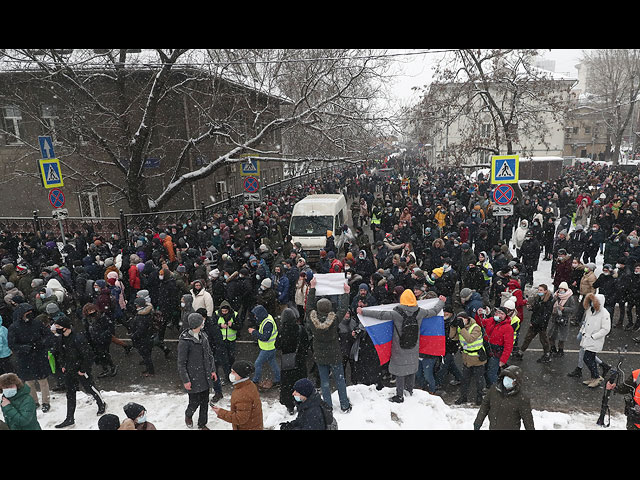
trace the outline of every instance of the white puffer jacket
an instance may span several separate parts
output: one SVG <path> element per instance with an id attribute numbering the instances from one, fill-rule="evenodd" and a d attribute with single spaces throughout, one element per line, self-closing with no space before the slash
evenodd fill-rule
<path id="1" fill-rule="evenodd" d="M 592 312 L 592 308 L 585 309 L 585 314 L 584 321 L 580 329 L 581 339 L 580 346 L 588 351 L 599 353 L 603 348 L 605 339 L 611 328 L 611 321 L 609 312 L 604 308 L 605 300 L 604 295 L 598 294 L 595 296 L 600 303 L 600 310 L 596 312 Z"/>

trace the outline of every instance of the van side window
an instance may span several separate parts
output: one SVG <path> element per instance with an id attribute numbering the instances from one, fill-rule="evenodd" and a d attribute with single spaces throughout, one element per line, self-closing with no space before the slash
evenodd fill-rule
<path id="1" fill-rule="evenodd" d="M 342 226 L 344 223 L 343 209 L 338 212 L 337 219 L 337 225 Z"/>

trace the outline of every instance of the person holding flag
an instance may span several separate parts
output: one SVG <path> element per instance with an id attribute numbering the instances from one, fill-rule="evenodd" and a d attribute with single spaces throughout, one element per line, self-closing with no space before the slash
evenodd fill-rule
<path id="1" fill-rule="evenodd" d="M 384 310 L 371 307 L 357 309 L 358 314 L 381 320 L 391 320 L 393 324 L 391 344 L 391 354 L 389 364 L 389 373 L 396 377 L 396 394 L 388 400 L 398 404 L 404 402 L 404 389 L 412 395 L 415 381 L 415 375 L 419 367 L 419 353 L 436 356 L 443 356 L 445 352 L 444 318 L 442 312 L 447 297 L 440 295 L 434 305 L 427 308 L 420 308 L 412 290 L 406 288 L 400 297 L 400 303 L 390 310 Z M 427 336 L 422 324 L 427 322 L 433 324 L 428 326 L 432 331 Z M 434 345 L 428 345 L 430 341 L 434 341 Z"/>

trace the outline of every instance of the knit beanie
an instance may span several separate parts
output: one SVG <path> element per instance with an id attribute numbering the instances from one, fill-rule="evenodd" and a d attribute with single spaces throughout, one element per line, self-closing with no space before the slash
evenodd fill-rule
<path id="1" fill-rule="evenodd" d="M 98 421 L 98 430 L 117 430 L 120 426 L 120 421 L 119 417 L 113 414 L 103 414 Z"/>
<path id="2" fill-rule="evenodd" d="M 414 307 L 417 306 L 417 301 L 414 294 L 410 289 L 406 289 L 402 294 L 400 297 L 400 304 L 406 306 L 410 306 Z"/>
<path id="3" fill-rule="evenodd" d="M 330 300 L 326 298 L 321 298 L 321 299 L 317 301 L 317 309 L 318 313 L 325 315 L 329 313 L 334 309 Z"/>
<path id="4" fill-rule="evenodd" d="M 248 361 L 244 360 L 237 360 L 232 366 L 232 370 L 236 372 L 241 378 L 246 378 L 250 376 L 254 371 L 254 367 L 252 363 Z"/>
<path id="5" fill-rule="evenodd" d="M 188 326 L 190 329 L 194 329 L 198 327 L 203 324 L 204 318 L 204 317 L 198 313 L 193 312 L 195 313 L 190 313 L 187 318 L 187 322 Z"/>
<path id="6" fill-rule="evenodd" d="M 312 381 L 307 378 L 303 378 L 298 380 L 294 383 L 293 390 L 296 391 L 305 397 L 309 397 L 316 391 L 315 386 Z"/>
<path id="7" fill-rule="evenodd" d="M 142 405 L 132 402 L 128 402 L 123 408 L 125 414 L 128 418 L 133 419 L 137 418 L 145 409 Z"/>

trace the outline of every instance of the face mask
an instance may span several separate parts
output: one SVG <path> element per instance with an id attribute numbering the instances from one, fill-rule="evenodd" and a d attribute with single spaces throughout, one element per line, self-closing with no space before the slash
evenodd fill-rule
<path id="1" fill-rule="evenodd" d="M 164 278 L 164 276 L 158 276 L 159 280 L 163 280 Z"/>
<path id="2" fill-rule="evenodd" d="M 183 302 L 181 304 L 182 309 L 183 308 L 187 305 Z"/>
<path id="3" fill-rule="evenodd" d="M 147 420 L 146 413 L 136 419 L 136 423 L 141 424 L 146 422 Z"/>
<path id="4" fill-rule="evenodd" d="M 514 386 L 514 380 L 510 377 L 506 376 L 504 377 L 503 378 L 503 384 L 505 388 L 509 390 L 513 388 Z"/>
<path id="5" fill-rule="evenodd" d="M 17 392 L 17 388 L 4 388 L 3 391 L 3 395 L 7 398 L 11 398 L 16 395 Z"/>
<path id="6" fill-rule="evenodd" d="M 500 316 L 496 315 L 494 315 L 494 317 L 493 317 L 495 322 L 500 322 L 501 320 Z"/>
<path id="7" fill-rule="evenodd" d="M 542 292 L 537 292 L 537 295 L 540 297 L 544 296 L 544 293 Z"/>
<path id="8" fill-rule="evenodd" d="M 233 383 L 234 383 L 238 380 L 237 376 L 232 373 L 230 373 L 229 376 L 229 380 Z"/>
<path id="9" fill-rule="evenodd" d="M 63 328 L 57 328 L 56 330 L 55 328 L 55 333 L 59 334 L 57 335 L 62 335 L 64 334 L 64 330 L 66 329 Z"/>
<path id="10" fill-rule="evenodd" d="M 294 395 L 294 398 L 296 402 L 302 402 L 302 400 L 301 396 L 297 395 Z"/>

